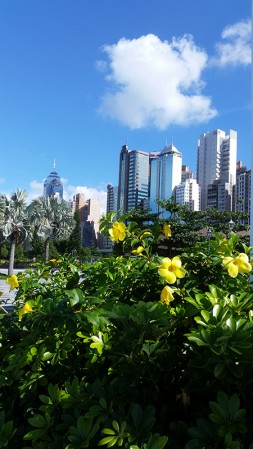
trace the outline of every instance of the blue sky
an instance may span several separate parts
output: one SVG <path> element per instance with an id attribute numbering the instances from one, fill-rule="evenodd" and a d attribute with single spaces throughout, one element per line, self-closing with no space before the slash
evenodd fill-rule
<path id="1" fill-rule="evenodd" d="M 19 188 L 27 190 L 30 198 L 41 195 L 43 181 L 52 169 L 55 157 L 57 171 L 64 180 L 65 197 L 70 198 L 74 193 L 83 192 L 87 198 L 100 198 L 102 210 L 105 203 L 107 183 L 117 185 L 120 148 L 126 142 L 131 150 L 159 151 L 168 143 L 173 143 L 183 155 L 183 162 L 196 174 L 197 142 L 200 134 L 218 128 L 228 132 L 230 128 L 238 132 L 238 159 L 250 168 L 251 136 L 251 0 L 242 0 L 39 0 L 1 0 L 0 8 L 0 193 L 10 193 Z"/>

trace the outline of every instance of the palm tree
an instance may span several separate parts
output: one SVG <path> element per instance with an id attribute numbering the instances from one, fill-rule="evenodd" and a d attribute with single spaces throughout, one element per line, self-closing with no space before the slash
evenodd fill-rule
<path id="1" fill-rule="evenodd" d="M 49 247 L 50 239 L 61 239 L 68 238 L 72 231 L 75 225 L 75 222 L 73 217 L 73 213 L 68 203 L 64 200 L 60 201 L 56 198 L 51 198 L 42 196 L 32 201 L 29 207 L 29 215 L 33 228 L 34 234 L 43 240 L 45 244 L 45 262 L 47 263 L 49 259 Z"/>
<path id="2" fill-rule="evenodd" d="M 27 206 L 27 194 L 23 189 L 18 189 L 9 198 L 4 194 L 0 194 L 0 233 L 2 239 L 6 239 L 10 241 L 10 249 L 9 260 L 8 275 L 11 276 L 13 272 L 16 244 L 23 242 L 29 242 L 31 235 L 31 227 L 29 221 Z"/>

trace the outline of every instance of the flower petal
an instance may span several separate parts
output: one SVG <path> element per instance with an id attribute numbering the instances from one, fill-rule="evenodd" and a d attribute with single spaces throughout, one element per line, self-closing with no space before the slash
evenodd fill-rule
<path id="1" fill-rule="evenodd" d="M 163 258 L 162 260 L 162 264 L 160 265 L 164 268 L 168 268 L 167 269 L 171 266 L 171 259 L 169 258 Z"/>
<path id="2" fill-rule="evenodd" d="M 232 277 L 234 278 L 237 277 L 238 273 L 238 266 L 237 266 L 232 262 L 228 264 L 227 268 L 228 270 L 228 274 Z"/>
<path id="3" fill-rule="evenodd" d="M 183 267 L 179 266 L 181 267 L 176 267 L 174 270 L 174 272 L 177 278 L 181 278 L 185 277 L 186 271 Z"/>
<path id="4" fill-rule="evenodd" d="M 165 286 L 162 291 L 161 294 L 160 298 L 162 302 L 168 305 L 169 305 L 170 302 L 174 300 L 173 293 L 173 288 L 172 290 L 169 286 Z"/>

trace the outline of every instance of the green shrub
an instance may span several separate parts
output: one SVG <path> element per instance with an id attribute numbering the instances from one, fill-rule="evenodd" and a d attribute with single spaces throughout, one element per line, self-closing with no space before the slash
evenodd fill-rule
<path id="1" fill-rule="evenodd" d="M 127 226 L 103 221 L 102 228 L 107 229 L 116 243 L 121 242 L 124 255 L 102 259 L 94 264 L 83 264 L 65 257 L 18 274 L 19 285 L 13 313 L 0 315 L 0 333 L 1 337 L 0 358 L 1 414 L 0 447 L 31 449 L 72 449 L 106 447 L 121 447 L 131 449 L 252 449 L 253 433 L 252 427 L 253 409 L 253 352 L 252 348 L 253 326 L 253 297 L 249 280 L 250 265 L 248 261 L 249 248 L 240 246 L 239 238 L 233 233 L 228 240 L 216 234 L 213 240 L 197 244 L 194 250 L 181 254 L 180 258 L 164 259 L 153 253 L 152 248 L 169 236 L 168 228 L 158 230 L 156 235 L 131 223 Z"/>

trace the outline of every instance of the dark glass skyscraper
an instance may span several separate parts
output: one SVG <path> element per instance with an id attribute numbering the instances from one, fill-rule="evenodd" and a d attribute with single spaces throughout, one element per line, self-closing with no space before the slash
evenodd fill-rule
<path id="1" fill-rule="evenodd" d="M 118 208 L 121 214 L 137 208 L 139 206 L 143 206 L 148 199 L 149 195 L 149 153 L 141 151 L 128 149 L 127 145 L 124 145 L 121 150 L 120 157 L 119 177 L 118 198 Z"/>
<path id="2" fill-rule="evenodd" d="M 54 170 L 49 174 L 47 178 L 44 182 L 44 189 L 43 196 L 56 198 L 63 199 L 63 185 L 61 181 L 60 177 L 56 171 L 55 170 L 55 162 L 54 165 Z"/>

